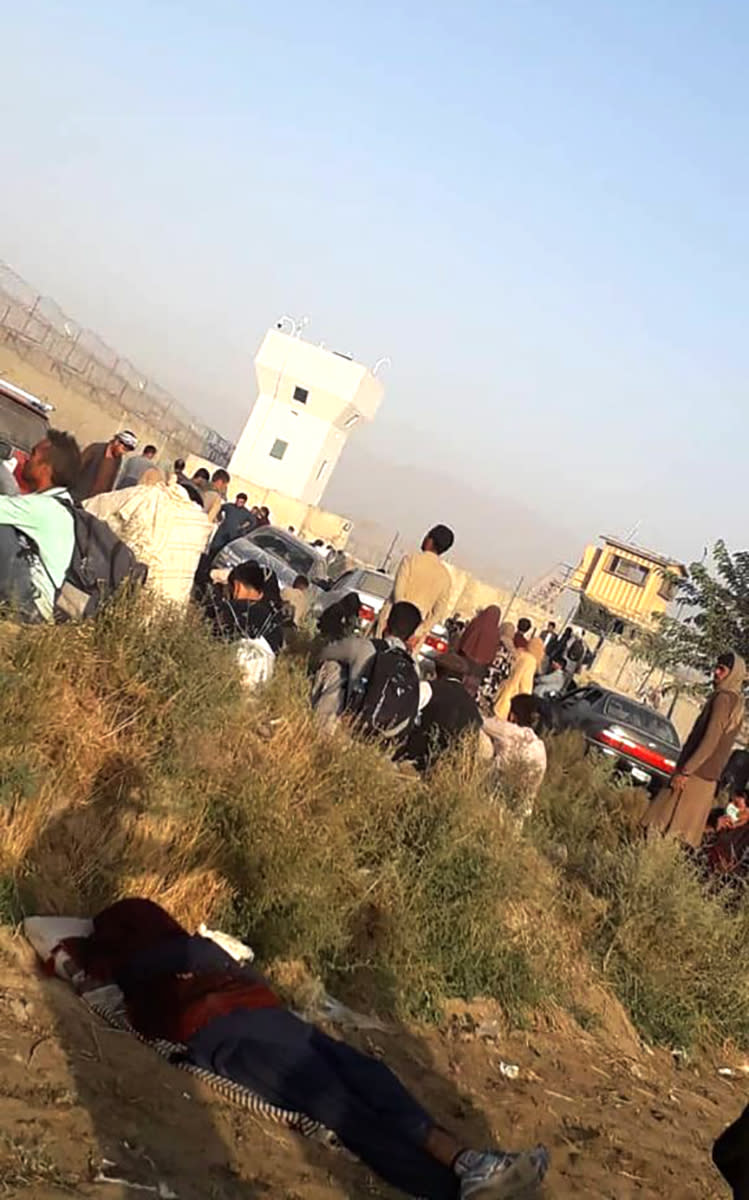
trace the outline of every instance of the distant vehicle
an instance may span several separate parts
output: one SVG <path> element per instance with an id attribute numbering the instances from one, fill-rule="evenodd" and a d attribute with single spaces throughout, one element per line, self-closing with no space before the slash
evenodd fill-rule
<path id="1" fill-rule="evenodd" d="M 419 655 L 423 660 L 432 661 L 442 654 L 447 652 L 449 648 L 449 637 L 446 625 L 437 623 L 427 636 L 420 650 Z"/>
<path id="2" fill-rule="evenodd" d="M 21 475 L 22 468 L 34 445 L 45 438 L 49 427 L 49 413 L 53 411 L 53 407 L 8 381 L 0 379 L 0 458 L 4 461 L 15 459 L 15 476 L 23 491 Z"/>
<path id="3" fill-rule="evenodd" d="M 546 707 L 551 726 L 557 730 L 576 727 L 582 731 L 589 746 L 616 760 L 617 769 L 631 775 L 636 782 L 647 786 L 654 791 L 669 781 L 674 771 L 681 747 L 679 736 L 670 720 L 650 707 L 594 684 L 576 689 L 556 699 L 546 701 Z"/>
<path id="4" fill-rule="evenodd" d="M 211 565 L 216 568 L 230 569 L 244 561 L 255 560 L 271 568 L 276 574 L 280 588 L 291 586 L 298 575 L 306 575 L 315 589 L 325 589 L 329 587 L 328 569 L 325 555 L 295 535 L 274 526 L 263 526 L 227 544 L 218 554 Z"/>
<path id="5" fill-rule="evenodd" d="M 359 596 L 359 633 L 369 633 L 381 611 L 384 604 L 392 593 L 393 577 L 374 568 L 356 567 L 344 573 L 330 586 L 329 590 L 315 600 L 310 611 L 316 619 L 333 603 L 341 600 L 344 595 L 353 592 Z M 447 633 L 444 625 L 436 625 L 427 636 L 417 657 L 423 662 L 431 661 L 449 648 Z"/>

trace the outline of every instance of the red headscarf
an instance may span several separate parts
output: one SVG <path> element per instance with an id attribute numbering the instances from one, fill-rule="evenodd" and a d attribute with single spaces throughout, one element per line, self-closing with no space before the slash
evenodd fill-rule
<path id="1" fill-rule="evenodd" d="M 499 645 L 499 625 L 501 614 L 499 607 L 492 604 L 473 618 L 464 631 L 457 646 L 458 653 L 484 666 L 490 665 L 496 656 Z"/>

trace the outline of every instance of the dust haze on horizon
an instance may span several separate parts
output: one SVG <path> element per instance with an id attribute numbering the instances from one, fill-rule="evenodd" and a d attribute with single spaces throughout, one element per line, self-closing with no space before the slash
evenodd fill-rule
<path id="1" fill-rule="evenodd" d="M 443 3 L 349 7 L 292 0 L 280 11 L 251 11 L 236 0 L 153 4 L 136 0 L 125 11 L 84 1 L 64 10 L 45 0 L 6 13 L 4 183 L 0 199 L 0 257 L 223 433 L 237 436 L 256 393 L 251 359 L 267 327 L 283 313 L 311 316 L 307 335 L 368 363 L 388 354 L 385 401 L 374 424 L 353 436 L 323 502 L 417 540 L 426 524 L 445 519 L 457 529 L 456 561 L 503 582 L 542 574 L 603 532 L 625 536 L 635 527 L 639 543 L 691 562 L 719 537 L 744 548 L 744 487 L 729 450 L 745 443 L 749 308 L 749 168 L 743 153 L 749 107 L 744 64 L 749 41 L 749 9 L 725 0 L 719 22 L 709 4 L 601 6 L 586 0 L 506 6 L 476 0 L 460 12 Z"/>

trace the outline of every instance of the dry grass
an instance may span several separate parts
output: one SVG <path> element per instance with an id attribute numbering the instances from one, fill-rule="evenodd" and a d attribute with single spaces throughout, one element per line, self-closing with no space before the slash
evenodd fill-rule
<path id="1" fill-rule="evenodd" d="M 641 790 L 617 785 L 606 762 L 583 757 L 578 737 L 569 735 L 556 741 L 533 832 L 536 843 L 544 849 L 562 844 L 567 852 L 565 867 L 565 907 L 583 932 L 588 951 L 645 1036 L 654 1041 L 679 1046 L 733 1039 L 745 1046 L 749 1044 L 749 977 L 743 956 L 749 929 L 749 902 L 745 893 L 726 895 L 703 878 L 696 864 L 673 839 L 644 840 L 637 825 L 648 797 Z"/>
<path id="2" fill-rule="evenodd" d="M 100 622 L 75 628 L 10 630 L 0 635 L 0 717 L 5 735 L 0 754 L 0 916 L 20 909 L 86 913 L 129 892 L 158 898 L 187 923 L 220 921 L 251 941 L 266 960 L 298 960 L 357 1005 L 434 1018 L 446 997 L 494 996 L 515 1021 L 553 1000 L 576 1012 L 575 985 L 604 973 L 648 1036 L 682 1042 L 715 1036 L 749 1037 L 744 975 L 737 976 L 734 958 L 746 919 L 705 892 L 674 847 L 644 847 L 630 834 L 638 795 L 624 792 L 570 741 L 557 746 L 533 824 L 525 831 L 468 751 L 459 751 L 425 780 L 399 770 L 374 747 L 352 741 L 344 730 L 323 737 L 309 718 L 303 660 L 284 657 L 269 688 L 252 699 L 241 690 L 230 649 L 214 642 L 196 620 L 153 611 L 142 602 L 112 608 Z M 545 856 L 562 842 L 569 852 L 562 875 Z"/>

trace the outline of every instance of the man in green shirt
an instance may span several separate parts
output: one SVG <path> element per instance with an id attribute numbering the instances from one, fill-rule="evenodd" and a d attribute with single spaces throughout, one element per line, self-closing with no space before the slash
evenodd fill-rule
<path id="1" fill-rule="evenodd" d="M 64 501 L 71 503 L 70 491 L 79 476 L 81 458 L 78 444 L 71 435 L 50 429 L 45 439 L 36 445 L 23 468 L 23 481 L 30 490 L 26 495 L 0 496 L 0 604 L 10 606 L 26 623 L 52 620 L 56 591 L 61 587 L 74 550 L 74 525 L 72 515 Z"/>

